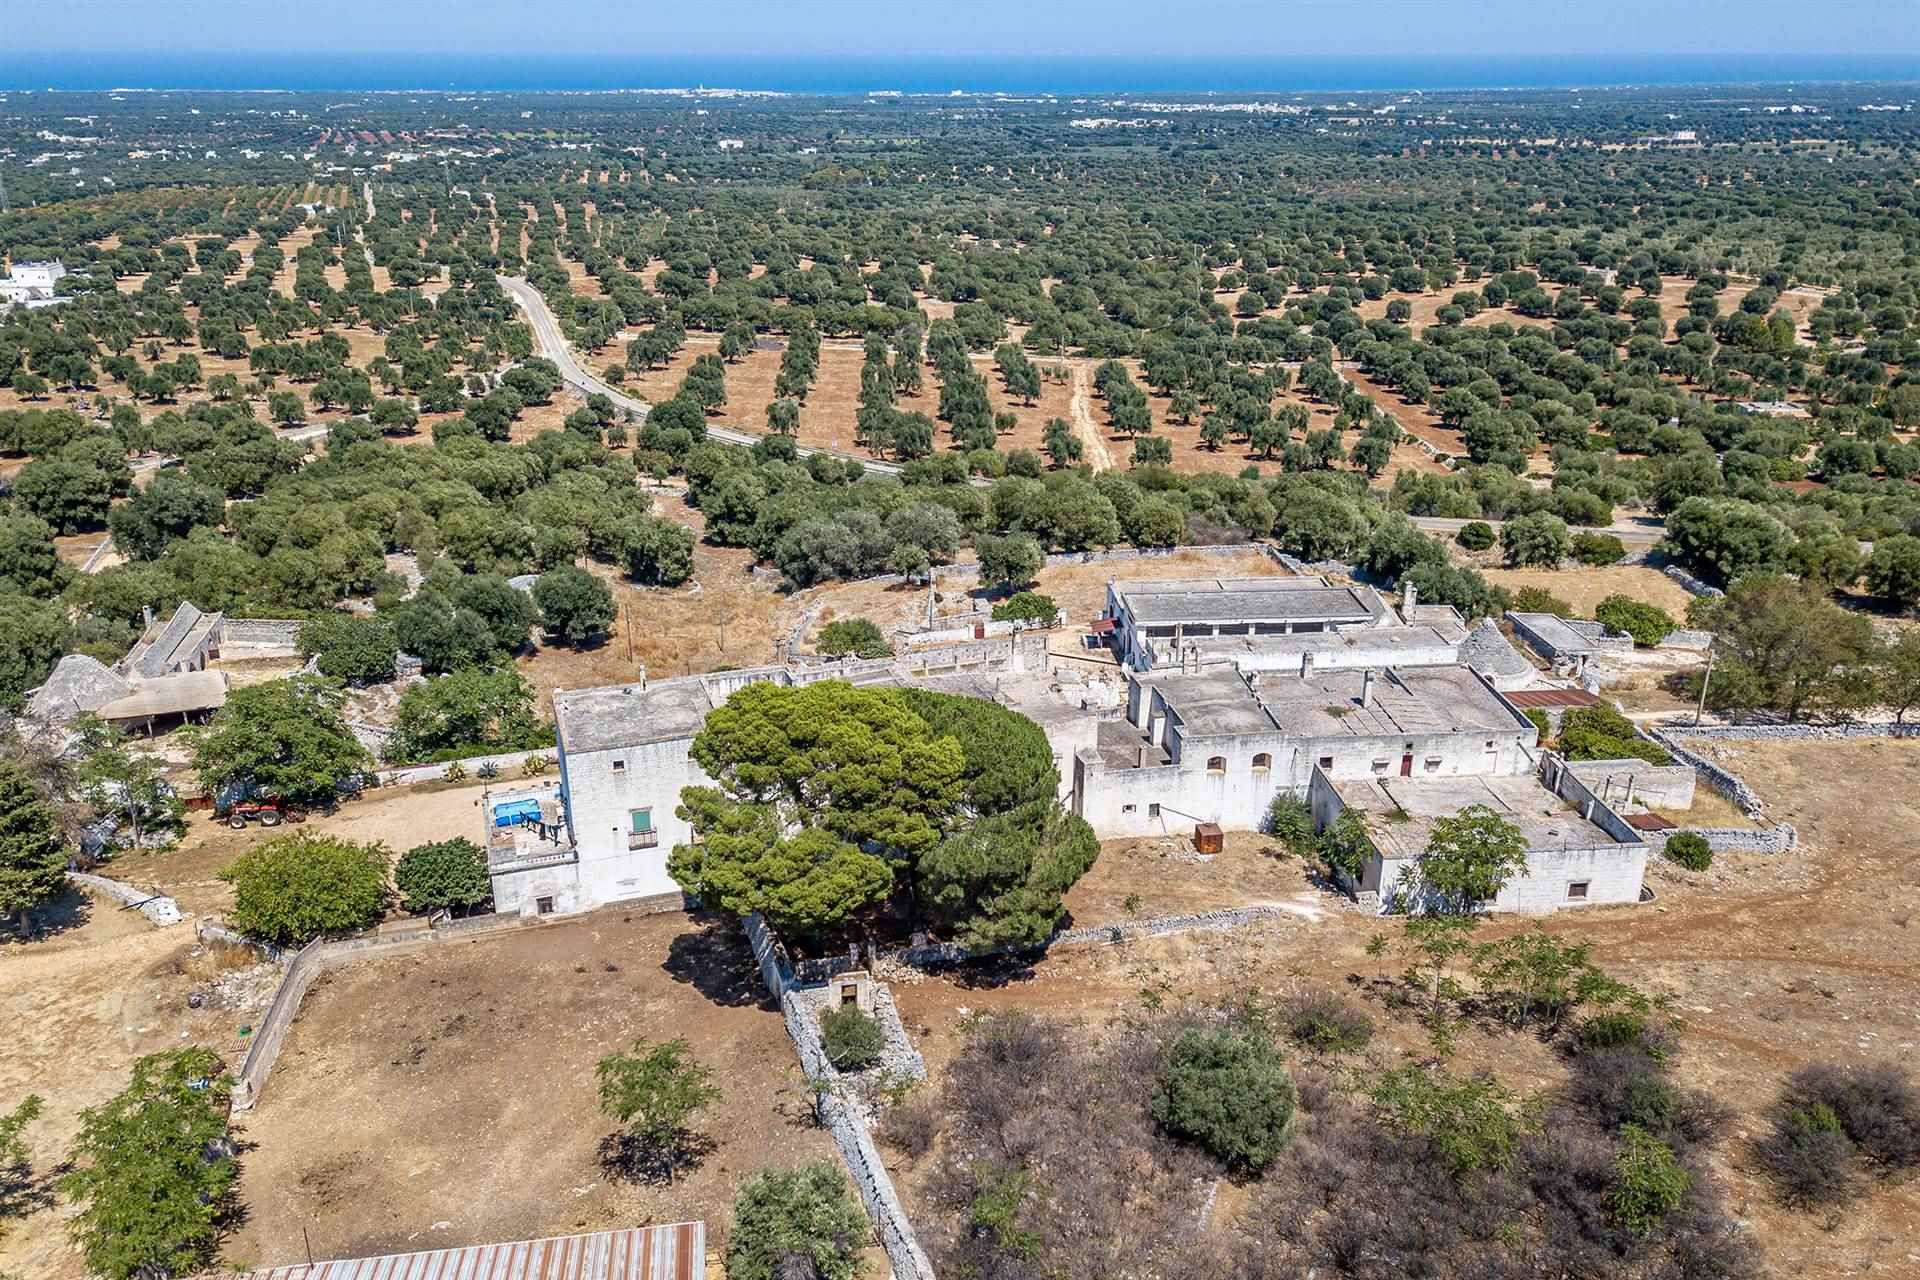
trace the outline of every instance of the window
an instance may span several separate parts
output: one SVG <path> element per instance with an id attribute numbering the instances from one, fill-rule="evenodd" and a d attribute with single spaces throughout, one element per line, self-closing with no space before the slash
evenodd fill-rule
<path id="1" fill-rule="evenodd" d="M 1271 756 L 1267 753 L 1257 753 L 1252 760 L 1252 769 L 1256 772 L 1265 772 L 1271 769 Z"/>
<path id="2" fill-rule="evenodd" d="M 1497 749 L 1495 740 L 1487 740 L 1485 745 L 1487 750 L 1493 750 Z"/>
<path id="3" fill-rule="evenodd" d="M 614 759 L 611 764 L 612 772 L 616 774 L 624 774 L 626 767 L 626 761 L 623 759 Z"/>
<path id="4" fill-rule="evenodd" d="M 1567 901 L 1588 901 L 1589 881 L 1569 882 L 1566 895 Z"/>
<path id="5" fill-rule="evenodd" d="M 1148 816 L 1152 819 L 1158 819 L 1161 815 L 1161 804 L 1157 803 L 1151 803 L 1148 807 Z"/>
<path id="6" fill-rule="evenodd" d="M 1319 757 L 1318 766 L 1323 771 L 1331 772 L 1334 765 L 1334 758 L 1330 756 Z"/>
<path id="7" fill-rule="evenodd" d="M 541 896 L 536 898 L 536 912 L 541 915 L 552 914 L 555 909 L 555 899 L 551 896 Z"/>
<path id="8" fill-rule="evenodd" d="M 1427 773 L 1436 773 L 1440 770 L 1442 763 L 1442 759 L 1435 757 L 1430 757 L 1424 760 L 1424 768 Z"/>
<path id="9" fill-rule="evenodd" d="M 1137 805 L 1131 804 L 1124 804 L 1121 809 L 1122 814 L 1132 814 L 1137 812 Z"/>
<path id="10" fill-rule="evenodd" d="M 1388 772 L 1390 768 L 1390 761 L 1386 760 L 1374 760 L 1371 765 L 1372 771 L 1376 776 L 1385 776 Z"/>
<path id="11" fill-rule="evenodd" d="M 630 821 L 628 839 L 628 849 L 653 847 L 657 842 L 657 833 L 653 827 L 650 808 L 630 810 Z"/>
<path id="12" fill-rule="evenodd" d="M 1212 774 L 1223 774 L 1226 770 L 1226 757 L 1215 756 L 1208 759 L 1207 764 L 1207 773 Z"/>

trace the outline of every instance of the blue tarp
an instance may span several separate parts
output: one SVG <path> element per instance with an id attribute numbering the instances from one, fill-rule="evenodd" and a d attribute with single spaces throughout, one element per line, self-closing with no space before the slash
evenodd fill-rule
<path id="1" fill-rule="evenodd" d="M 503 802 L 495 806 L 493 813 L 493 822 L 496 827 L 517 825 L 523 822 L 538 823 L 541 817 L 541 811 L 538 801 L 530 799 Z"/>

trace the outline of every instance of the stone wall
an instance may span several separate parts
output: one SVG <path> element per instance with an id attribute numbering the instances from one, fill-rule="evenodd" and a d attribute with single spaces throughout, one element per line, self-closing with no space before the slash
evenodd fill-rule
<path id="1" fill-rule="evenodd" d="M 1797 831 L 1789 824 L 1781 824 L 1767 828 L 1705 828 L 1689 827 L 1672 830 L 1642 833 L 1644 840 L 1654 853 L 1664 853 L 1667 842 L 1684 831 L 1702 836 L 1714 854 L 1734 852 L 1777 854 L 1788 852 L 1797 846 Z"/>
<path id="2" fill-rule="evenodd" d="M 250 655 L 230 652 L 235 649 L 298 652 L 298 634 L 301 623 L 297 620 L 275 619 L 237 619 L 223 616 L 220 627 L 219 645 L 223 657 L 242 657 Z"/>
<path id="3" fill-rule="evenodd" d="M 840 1089 L 828 1087 L 819 1094 L 818 1117 L 831 1134 L 889 1260 L 895 1280 L 934 1280 L 934 1270 L 918 1243 L 909 1218 L 871 1136 L 867 1118 L 859 1101 Z M 797 983 L 782 944 L 757 914 L 742 921 L 764 982 L 781 1005 L 784 1022 L 807 1078 L 833 1085 L 843 1078 L 827 1059 L 818 1024 L 820 1005 L 817 991 L 811 995 Z M 890 1041 L 895 1034 L 903 1045 L 907 1040 L 889 995 L 876 983 L 876 1017 L 883 1008 L 891 1015 Z M 908 1045 L 919 1075 L 924 1075 L 924 1065 Z"/>
<path id="4" fill-rule="evenodd" d="M 156 926 L 163 927 L 178 923 L 184 918 L 173 898 L 144 890 L 96 874 L 71 872 L 68 877 L 75 882 L 102 893 L 127 907 L 138 909 L 147 920 Z"/>
<path id="5" fill-rule="evenodd" d="M 1692 595 L 1708 597 L 1720 597 L 1724 595 L 1723 591 L 1690 574 L 1676 564 L 1667 564 L 1662 567 L 1662 572 Z"/>

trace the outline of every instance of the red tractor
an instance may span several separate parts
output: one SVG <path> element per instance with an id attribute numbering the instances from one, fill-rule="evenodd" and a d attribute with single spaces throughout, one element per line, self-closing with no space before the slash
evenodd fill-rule
<path id="1" fill-rule="evenodd" d="M 226 820 L 231 829 L 245 830 L 252 821 L 264 827 L 276 827 L 284 821 L 301 822 L 301 815 L 288 811 L 280 802 L 271 800 L 260 801 L 249 800 L 236 803 L 227 811 Z"/>

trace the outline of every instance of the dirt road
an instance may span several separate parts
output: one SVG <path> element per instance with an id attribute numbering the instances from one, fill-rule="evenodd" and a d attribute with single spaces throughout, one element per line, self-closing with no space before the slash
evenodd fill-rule
<path id="1" fill-rule="evenodd" d="M 1113 468 L 1114 462 L 1111 453 L 1092 415 L 1091 406 L 1091 365 L 1086 362 L 1075 362 L 1072 367 L 1073 391 L 1071 405 L 1073 425 L 1084 446 L 1086 460 L 1096 472 Z"/>

